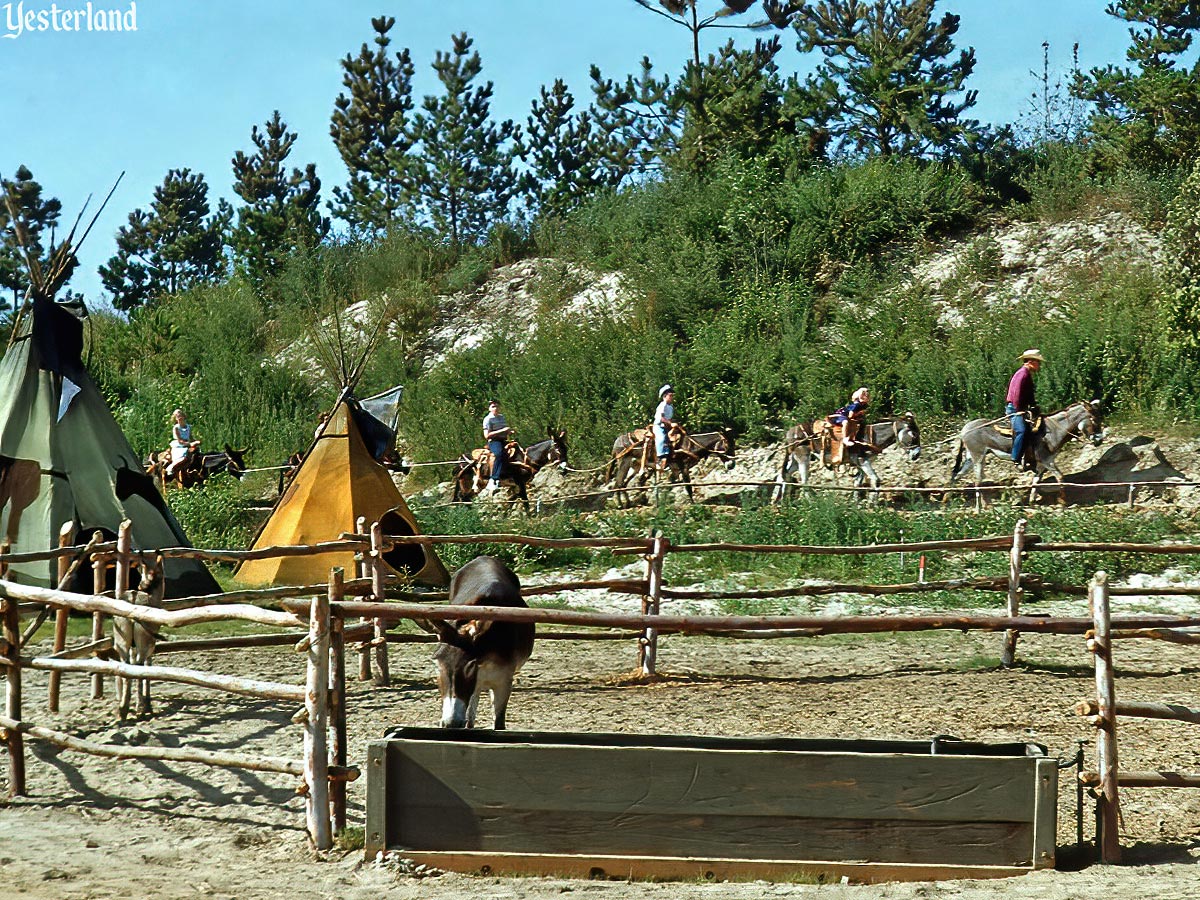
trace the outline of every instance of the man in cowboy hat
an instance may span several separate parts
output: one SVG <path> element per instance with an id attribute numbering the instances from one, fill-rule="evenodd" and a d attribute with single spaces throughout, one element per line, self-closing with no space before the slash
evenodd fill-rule
<path id="1" fill-rule="evenodd" d="M 1005 410 L 1010 419 L 1013 433 L 1012 460 L 1018 466 L 1022 465 L 1030 422 L 1027 414 L 1035 407 L 1035 393 L 1034 376 L 1039 370 L 1044 358 L 1038 349 L 1031 349 L 1024 352 L 1020 358 L 1022 364 L 1010 379 L 1005 402 Z"/>

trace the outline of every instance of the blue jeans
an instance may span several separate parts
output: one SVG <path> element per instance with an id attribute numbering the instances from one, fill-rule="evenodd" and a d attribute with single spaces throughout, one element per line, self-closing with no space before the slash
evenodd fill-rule
<path id="1" fill-rule="evenodd" d="M 488 442 L 487 446 L 493 457 L 493 464 L 491 476 L 491 480 L 498 483 L 502 474 L 505 457 L 505 442 L 501 440 L 492 440 Z"/>
<path id="2" fill-rule="evenodd" d="M 1006 414 L 1009 416 L 1013 432 L 1013 442 L 1011 456 L 1014 463 L 1018 463 L 1022 460 L 1027 435 L 1029 428 L 1029 424 L 1023 413 L 1019 412 L 1013 403 L 1006 403 Z"/>

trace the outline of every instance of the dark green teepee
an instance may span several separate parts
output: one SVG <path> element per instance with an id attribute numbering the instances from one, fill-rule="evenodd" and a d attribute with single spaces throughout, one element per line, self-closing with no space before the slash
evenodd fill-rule
<path id="1" fill-rule="evenodd" d="M 122 520 L 131 521 L 134 548 L 149 549 L 188 545 L 187 538 L 137 457 L 82 362 L 84 308 L 81 303 L 57 303 L 53 298 L 76 264 L 72 233 L 54 252 L 45 268 L 27 257 L 31 288 L 0 366 L 0 543 L 8 542 L 13 552 L 43 551 L 56 546 L 59 527 L 73 521 L 85 540 L 97 529 L 114 537 Z M 218 584 L 201 562 L 188 559 L 169 559 L 165 565 L 167 597 L 219 592 Z M 37 586 L 55 586 L 55 562 L 11 564 L 8 578 Z M 91 574 L 86 571 L 79 587 L 91 593 Z"/>

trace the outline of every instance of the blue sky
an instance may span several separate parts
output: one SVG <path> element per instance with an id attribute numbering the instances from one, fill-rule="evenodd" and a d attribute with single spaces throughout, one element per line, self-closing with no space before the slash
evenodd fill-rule
<path id="1" fill-rule="evenodd" d="M 325 197 L 346 173 L 328 135 L 329 117 L 341 85 L 340 60 L 371 39 L 371 16 L 394 15 L 393 46 L 409 46 L 417 68 L 416 95 L 435 90 L 430 66 L 436 50 L 449 48 L 451 34 L 467 30 L 483 60 L 485 78 L 495 82 L 493 115 L 523 122 L 540 87 L 561 76 L 580 100 L 590 100 L 588 68 L 594 62 L 610 77 L 634 72 L 645 54 L 663 71 L 677 72 L 691 51 L 688 33 L 626 0 L 374 0 L 137 0 L 135 32 L 14 31 L 17 14 L 84 9 L 88 0 L 0 0 L 0 171 L 9 178 L 21 163 L 64 205 L 65 217 L 72 219 L 90 192 L 98 203 L 122 169 L 127 174 L 81 253 L 83 266 L 71 284 L 95 302 L 102 289 L 95 271 L 115 250 L 115 232 L 135 207 L 147 207 L 168 169 L 186 167 L 205 173 L 214 194 L 232 198 L 230 160 L 237 149 L 249 149 L 249 131 L 278 108 L 298 138 L 290 163 L 316 162 Z M 1041 69 L 1042 41 L 1050 41 L 1052 66 L 1068 68 L 1072 44 L 1079 42 L 1082 66 L 1122 60 L 1128 41 L 1125 26 L 1103 13 L 1104 0 L 943 0 L 938 9 L 962 16 L 958 47 L 975 46 L 978 63 L 970 85 L 980 92 L 974 114 L 985 121 L 1011 122 L 1021 115 L 1036 84 L 1029 71 Z M 793 32 L 785 32 L 781 68 L 806 73 L 814 62 L 795 53 Z M 705 31 L 707 51 L 740 32 Z M 92 0 L 93 8 L 129 10 L 130 0 Z"/>

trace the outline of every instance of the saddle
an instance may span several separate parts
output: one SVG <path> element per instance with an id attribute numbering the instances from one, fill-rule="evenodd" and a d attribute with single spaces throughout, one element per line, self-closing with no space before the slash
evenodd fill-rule
<path id="1" fill-rule="evenodd" d="M 1010 419 L 1006 417 L 1001 421 L 994 423 L 992 427 L 1000 435 L 1011 438 L 1013 436 L 1013 432 Z M 1031 420 L 1030 429 L 1033 434 L 1040 434 L 1044 426 L 1044 417 L 1039 415 Z"/>
<path id="2" fill-rule="evenodd" d="M 842 423 L 835 423 L 826 418 L 818 420 L 813 423 L 812 433 L 813 449 L 826 467 L 831 468 L 837 467 L 843 463 L 846 446 L 842 441 L 844 434 L 844 429 Z M 856 440 L 853 445 L 861 447 L 868 445 Z"/>
<path id="3" fill-rule="evenodd" d="M 502 477 L 505 477 L 505 470 L 511 467 L 531 468 L 522 461 L 525 454 L 524 448 L 515 440 L 510 440 L 505 445 L 505 457 L 501 470 Z M 478 467 L 478 480 L 482 482 L 490 478 L 494 463 L 493 455 L 490 450 L 485 447 L 473 451 L 471 455 L 473 463 Z"/>

